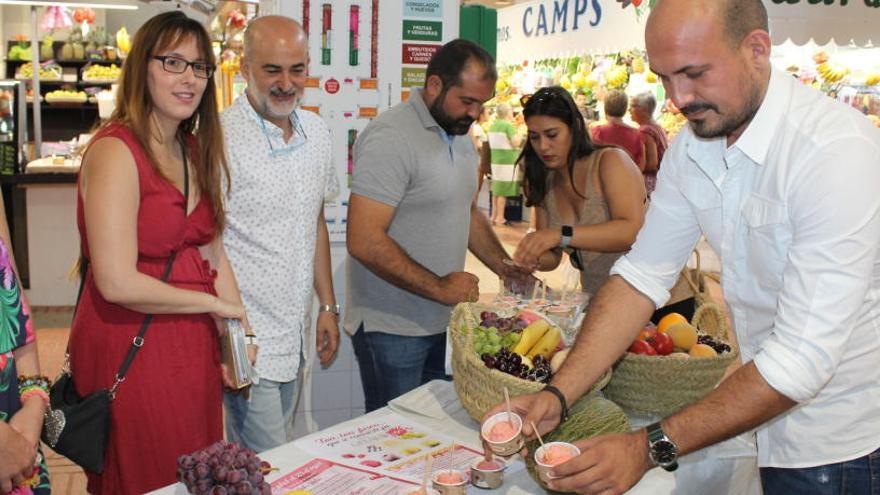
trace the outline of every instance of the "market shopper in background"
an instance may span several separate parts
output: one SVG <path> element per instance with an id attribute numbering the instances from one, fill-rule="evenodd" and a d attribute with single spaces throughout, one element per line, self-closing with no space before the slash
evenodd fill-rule
<path id="1" fill-rule="evenodd" d="M 651 93 L 645 92 L 632 97 L 630 103 L 630 116 L 639 126 L 639 130 L 643 135 L 645 143 L 645 166 L 643 172 L 647 191 L 650 196 L 656 185 L 657 172 L 668 145 L 668 140 L 666 132 L 654 119 L 654 114 L 656 107 L 656 100 Z"/>
<path id="2" fill-rule="evenodd" d="M 83 258 L 88 262 L 81 296 L 72 325 L 69 346 L 71 372 L 80 396 L 85 397 L 100 389 L 109 389 L 147 313 L 155 314 L 149 330 L 111 405 L 109 436 L 103 474 L 87 473 L 90 493 L 120 495 L 144 493 L 174 482 L 177 457 L 222 439 L 222 387 L 217 318 L 244 318 L 245 314 L 220 235 L 225 221 L 221 193 L 226 167 L 213 75 L 215 67 L 210 38 L 202 25 L 178 11 L 157 15 L 139 27 L 122 71 L 116 108 L 110 120 L 96 132 L 85 153 L 80 174 L 77 213 Z M 160 281 L 172 253 L 176 253 L 167 282 Z"/>
<path id="3" fill-rule="evenodd" d="M 593 300 L 577 343 L 552 383 L 572 405 L 628 347 L 654 309 L 665 301 L 670 286 L 702 234 L 721 258 L 723 287 L 745 363 L 704 399 L 642 430 L 579 441 L 583 455 L 554 468 L 553 489 L 586 493 L 623 493 L 655 465 L 674 470 L 677 457 L 756 428 L 761 483 L 766 494 L 833 494 L 877 492 L 880 437 L 880 342 L 876 315 L 880 304 L 880 229 L 880 135 L 860 113 L 819 93 L 771 66 L 767 13 L 760 0 L 663 0 L 654 7 L 647 24 L 646 44 L 652 70 L 660 76 L 668 94 L 690 122 L 667 152 L 646 221 L 632 250 L 615 264 L 613 275 Z M 558 424 L 563 402 L 549 392 L 517 397 L 513 406 L 544 433 Z"/>
<path id="4" fill-rule="evenodd" d="M 520 193 L 521 174 L 516 165 L 516 159 L 519 154 L 520 139 L 512 122 L 512 111 L 509 105 L 501 102 L 495 109 L 495 119 L 488 130 L 488 141 L 490 149 L 492 177 L 491 184 L 491 191 L 493 198 L 492 223 L 496 225 L 508 225 L 512 224 L 505 218 L 505 210 L 507 197 L 518 197 Z"/>
<path id="5" fill-rule="evenodd" d="M 467 40 L 453 40 L 439 49 L 428 65 L 425 89 L 414 89 L 408 101 L 396 105 L 371 122 L 357 140 L 347 233 L 348 251 L 345 329 L 352 334 L 355 353 L 359 364 L 367 412 L 385 406 L 388 401 L 431 380 L 445 378 L 446 330 L 453 304 L 479 299 L 478 277 L 463 271 L 468 248 L 496 274 L 507 277 L 523 275 L 503 262 L 508 257 L 485 216 L 477 210 L 475 201 L 477 156 L 466 132 L 480 113 L 483 103 L 492 97 L 497 76 L 493 59 L 484 49 Z"/>
<path id="6" fill-rule="evenodd" d="M 40 447 L 40 435 L 43 424 L 43 417 L 47 408 L 49 380 L 40 371 L 35 334 L 29 306 L 17 276 L 3 201 L 0 196 L 0 294 L 0 318 L 4 319 L 0 325 L 0 493 L 32 493 L 36 495 L 45 495 L 51 493 L 47 466 Z"/>
<path id="7" fill-rule="evenodd" d="M 323 198 L 336 194 L 339 186 L 331 160 L 330 130 L 318 115 L 296 108 L 304 92 L 308 61 L 308 39 L 299 23 L 283 16 L 264 16 L 252 21 L 245 34 L 241 72 L 247 83 L 246 91 L 221 115 L 230 171 L 231 186 L 226 203 L 227 222 L 223 240 L 242 292 L 242 298 L 261 350 L 256 366 L 260 381 L 251 387 L 250 399 L 241 394 L 226 393 L 227 438 L 260 452 L 293 440 L 293 418 L 298 395 L 299 376 L 314 292 L 320 303 L 316 327 L 317 351 L 321 364 L 329 364 L 339 343 L 338 310 L 333 290 L 328 229 L 323 214 Z"/>
<path id="8" fill-rule="evenodd" d="M 645 140 L 643 134 L 637 129 L 625 123 L 622 118 L 627 114 L 628 98 L 625 92 L 621 90 L 611 90 L 605 96 L 603 101 L 606 123 L 597 125 L 590 128 L 592 138 L 595 143 L 600 144 L 616 145 L 625 150 L 641 171 L 645 169 Z"/>

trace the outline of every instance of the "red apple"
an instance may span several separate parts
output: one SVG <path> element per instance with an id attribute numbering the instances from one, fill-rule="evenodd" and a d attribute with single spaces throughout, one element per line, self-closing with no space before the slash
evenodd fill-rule
<path id="1" fill-rule="evenodd" d="M 635 354 L 648 355 L 657 355 L 657 352 L 651 345 L 644 341 L 640 340 L 635 340 L 627 351 Z"/>
<path id="2" fill-rule="evenodd" d="M 651 337 L 647 341 L 657 354 L 663 356 L 671 354 L 674 347 L 673 339 L 667 334 L 658 332 Z"/>

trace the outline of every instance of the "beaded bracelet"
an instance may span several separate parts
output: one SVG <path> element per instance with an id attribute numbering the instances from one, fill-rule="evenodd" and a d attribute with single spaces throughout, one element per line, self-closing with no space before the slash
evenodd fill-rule
<path id="1" fill-rule="evenodd" d="M 44 401 L 46 405 L 49 405 L 50 401 L 48 393 L 44 390 L 40 388 L 30 388 L 20 394 L 20 399 L 23 404 L 28 398 L 34 396 L 38 396 Z"/>
<path id="2" fill-rule="evenodd" d="M 50 382 L 46 376 L 40 375 L 21 375 L 19 378 L 19 393 L 20 397 L 31 390 L 40 390 L 48 397 Z"/>

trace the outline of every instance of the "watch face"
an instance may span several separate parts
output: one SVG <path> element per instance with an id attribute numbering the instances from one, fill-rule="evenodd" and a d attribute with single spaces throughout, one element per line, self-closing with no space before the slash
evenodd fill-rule
<path id="1" fill-rule="evenodd" d="M 665 440 L 658 440 L 651 445 L 651 456 L 655 463 L 661 466 L 667 465 L 673 462 L 677 459 L 677 449 L 676 445 L 669 441 Z"/>
<path id="2" fill-rule="evenodd" d="M 572 237 L 573 235 L 573 227 L 569 225 L 563 225 L 561 229 L 562 235 L 566 237 Z"/>

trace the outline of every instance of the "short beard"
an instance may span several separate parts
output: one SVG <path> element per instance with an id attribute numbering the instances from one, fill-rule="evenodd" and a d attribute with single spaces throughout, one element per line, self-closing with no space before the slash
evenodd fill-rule
<path id="1" fill-rule="evenodd" d="M 748 92 L 746 100 L 741 111 L 734 114 L 728 118 L 722 118 L 716 127 L 709 127 L 704 120 L 689 121 L 694 134 L 700 138 L 709 139 L 729 136 L 751 121 L 759 109 L 762 102 L 761 87 L 757 83 L 752 86 Z M 711 109 L 720 115 L 719 109 L 714 105 L 706 103 L 696 103 L 679 110 L 687 117 L 687 113 L 698 111 L 703 108 L 707 108 Z"/>
<path id="2" fill-rule="evenodd" d="M 462 118 L 456 119 L 447 114 L 443 109 L 443 105 L 447 92 L 445 87 L 429 108 L 429 110 L 432 116 L 441 128 L 449 135 L 464 135 L 468 133 L 474 121 L 469 115 Z"/>
<path id="3" fill-rule="evenodd" d="M 260 113 L 264 116 L 273 119 L 284 119 L 289 118 L 291 114 L 295 111 L 299 104 L 299 99 L 297 98 L 288 112 L 285 108 L 285 113 L 279 113 L 275 112 L 270 103 L 270 98 L 273 92 L 277 93 L 281 92 L 274 88 L 269 90 L 267 94 L 260 93 L 256 88 L 256 84 L 252 85 L 249 80 L 248 85 L 249 91 L 253 91 L 252 95 L 259 106 Z"/>

